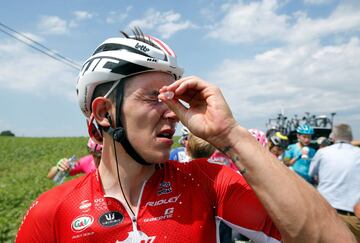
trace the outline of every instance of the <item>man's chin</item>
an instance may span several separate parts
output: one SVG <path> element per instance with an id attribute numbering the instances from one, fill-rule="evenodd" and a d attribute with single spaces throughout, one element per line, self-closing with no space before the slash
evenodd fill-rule
<path id="1" fill-rule="evenodd" d="M 165 162 L 169 159 L 170 153 L 169 151 L 165 152 L 165 151 L 163 152 L 159 152 L 155 153 L 148 157 L 148 159 L 146 161 L 152 164 L 159 164 Z"/>

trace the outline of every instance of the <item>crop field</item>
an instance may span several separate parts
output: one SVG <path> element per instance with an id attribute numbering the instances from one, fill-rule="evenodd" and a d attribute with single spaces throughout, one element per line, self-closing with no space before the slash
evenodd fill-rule
<path id="1" fill-rule="evenodd" d="M 34 199 L 43 192 L 53 187 L 54 185 L 53 181 L 46 178 L 49 169 L 60 159 L 64 157 L 70 157 L 75 154 L 79 158 L 87 154 L 87 150 L 86 145 L 87 141 L 87 137 L 55 138 L 34 138 L 12 137 L 0 137 L 0 242 L 14 242 L 15 237 L 23 216 Z M 178 137 L 174 137 L 174 141 L 178 141 Z M 176 142 L 173 146 L 179 146 Z"/>

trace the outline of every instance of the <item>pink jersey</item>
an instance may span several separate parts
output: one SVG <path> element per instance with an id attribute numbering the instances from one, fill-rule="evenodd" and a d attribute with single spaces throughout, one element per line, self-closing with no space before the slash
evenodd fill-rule
<path id="1" fill-rule="evenodd" d="M 215 151 L 208 160 L 208 161 L 213 163 L 217 163 L 228 166 L 229 167 L 236 171 L 238 171 L 238 169 L 232 160 L 227 156 L 219 151 Z"/>
<path id="2" fill-rule="evenodd" d="M 219 240 L 216 226 L 222 220 L 234 229 L 256 242 L 280 242 L 280 234 L 256 196 L 242 176 L 225 166 L 210 163 L 202 158 L 191 163 L 179 163 L 175 161 L 170 161 L 159 166 L 149 180 L 144 182 L 137 206 L 137 210 L 134 216 L 118 199 L 105 195 L 98 171 L 56 187 L 40 195 L 31 206 L 26 214 L 16 239 L 16 243 L 25 242 L 136 242 L 146 243 L 155 242 L 215 242 Z"/>
<path id="3" fill-rule="evenodd" d="M 81 158 L 77 161 L 75 167 L 68 173 L 72 176 L 73 176 L 80 173 L 84 173 L 88 174 L 96 170 L 96 167 L 92 155 L 88 155 Z"/>

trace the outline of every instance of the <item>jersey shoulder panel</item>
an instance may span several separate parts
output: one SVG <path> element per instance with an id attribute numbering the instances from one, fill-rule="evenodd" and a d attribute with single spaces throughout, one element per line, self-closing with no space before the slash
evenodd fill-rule
<path id="1" fill-rule="evenodd" d="M 54 227 L 56 214 L 59 207 L 66 199 L 68 195 L 82 185 L 86 180 L 90 179 L 89 176 L 77 178 L 78 179 L 71 180 L 61 185 L 55 187 L 41 194 L 32 204 L 29 208 L 25 215 L 20 227 L 16 238 L 16 242 L 51 242 L 55 241 L 53 237 L 55 237 Z"/>

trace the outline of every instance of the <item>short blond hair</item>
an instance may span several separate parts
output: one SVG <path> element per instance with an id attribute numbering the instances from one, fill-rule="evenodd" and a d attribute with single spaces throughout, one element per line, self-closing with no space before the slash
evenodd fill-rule
<path id="1" fill-rule="evenodd" d="M 347 124 L 339 124 L 335 126 L 334 126 L 331 134 L 330 135 L 331 138 L 335 141 L 342 141 L 351 142 L 353 139 L 351 127 Z"/>
<path id="2" fill-rule="evenodd" d="M 188 138 L 188 147 L 187 149 L 189 154 L 193 159 L 200 158 L 209 158 L 215 151 L 216 150 L 215 147 L 206 141 L 198 137 L 191 133 L 189 133 Z"/>

